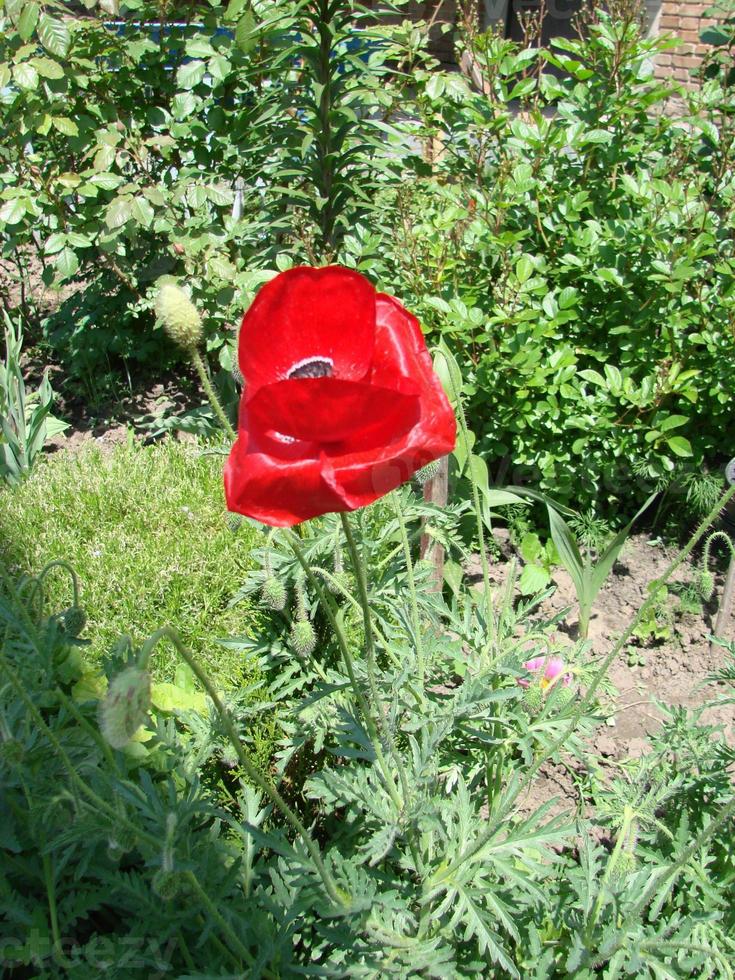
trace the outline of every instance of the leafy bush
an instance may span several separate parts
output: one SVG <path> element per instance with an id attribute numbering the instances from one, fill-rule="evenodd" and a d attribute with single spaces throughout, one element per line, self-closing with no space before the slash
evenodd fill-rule
<path id="1" fill-rule="evenodd" d="M 691 96 L 685 117 L 668 114 L 667 101 L 676 91 L 652 77 L 652 60 L 663 42 L 642 39 L 634 17 L 614 14 L 595 11 L 583 40 L 556 39 L 551 50 L 524 50 L 492 33 L 465 32 L 465 61 L 474 81 L 457 74 L 418 73 L 416 132 L 435 148 L 431 166 L 415 156 L 415 178 L 394 189 L 396 216 L 391 249 L 366 229 L 350 243 L 354 256 L 374 247 L 372 271 L 412 304 L 431 333 L 444 338 L 460 359 L 478 448 L 501 482 L 530 482 L 564 501 L 615 513 L 676 477 L 718 466 L 728 451 L 722 440 L 730 426 L 735 375 L 735 265 L 732 244 L 735 181 L 729 162 L 735 133 L 732 94 L 716 75 Z"/>
<path id="2" fill-rule="evenodd" d="M 24 275 L 21 256 L 31 250 L 43 265 L 43 281 L 59 285 L 82 278 L 85 294 L 69 300 L 45 322 L 46 333 L 75 373 L 93 372 L 110 355 L 151 363 L 164 348 L 151 337 L 150 285 L 164 273 L 186 279 L 206 317 L 210 350 L 222 352 L 224 366 L 230 367 L 229 353 L 223 349 L 255 288 L 275 265 L 287 243 L 300 236 L 302 255 L 317 245 L 334 248 L 356 211 L 346 198 L 368 201 L 373 179 L 365 163 L 383 144 L 367 115 L 392 100 L 382 83 L 386 61 L 393 52 L 390 28 L 353 31 L 360 7 L 351 3 L 221 0 L 188 4 L 184 16 L 154 0 L 90 3 L 84 15 L 62 17 L 32 0 L 13 0 L 0 11 L 0 231 L 4 236 L 4 258 L 16 260 L 18 276 Z"/>

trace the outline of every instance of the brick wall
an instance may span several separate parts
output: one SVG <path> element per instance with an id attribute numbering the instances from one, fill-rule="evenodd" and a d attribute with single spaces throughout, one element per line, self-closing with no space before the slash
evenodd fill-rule
<path id="1" fill-rule="evenodd" d="M 660 78 L 673 78 L 685 84 L 691 84 L 691 71 L 700 64 L 701 58 L 707 47 L 699 42 L 699 33 L 702 28 L 714 22 L 712 18 L 704 18 L 704 11 L 713 5 L 711 1 L 705 2 L 698 0 L 660 0 L 660 2 L 648 3 L 652 21 L 652 31 L 659 34 L 671 33 L 679 37 L 684 43 L 657 58 L 656 73 Z"/>

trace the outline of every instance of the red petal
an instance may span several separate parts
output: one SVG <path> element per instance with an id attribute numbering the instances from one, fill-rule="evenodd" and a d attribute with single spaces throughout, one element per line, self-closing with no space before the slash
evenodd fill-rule
<path id="1" fill-rule="evenodd" d="M 415 386 L 404 382 L 402 392 L 361 383 L 329 378 L 313 378 L 284 381 L 262 387 L 246 404 L 252 430 L 259 432 L 274 431 L 296 439 L 325 445 L 348 441 L 351 446 L 369 449 L 394 442 L 415 425 L 419 418 L 419 402 Z"/>
<path id="2" fill-rule="evenodd" d="M 248 438 L 245 432 L 238 439 L 232 449 L 224 470 L 225 495 L 228 509 L 233 512 L 241 513 L 272 526 L 288 527 L 324 513 L 345 510 L 343 498 L 323 479 L 320 459 L 282 460 L 261 452 L 248 452 Z"/>
<path id="3" fill-rule="evenodd" d="M 243 318 L 239 342 L 239 362 L 249 395 L 261 386 L 286 379 L 294 366 L 311 359 L 329 360 L 333 361 L 333 376 L 341 379 L 359 381 L 367 374 L 372 359 L 375 329 L 375 291 L 370 282 L 357 272 L 337 265 L 321 268 L 299 267 L 283 272 L 262 287 Z"/>
<path id="4" fill-rule="evenodd" d="M 418 320 L 401 305 L 400 301 L 380 292 L 376 296 L 376 327 L 371 384 L 394 386 L 394 379 L 407 376 L 418 383 L 434 378 L 439 386 Z"/>

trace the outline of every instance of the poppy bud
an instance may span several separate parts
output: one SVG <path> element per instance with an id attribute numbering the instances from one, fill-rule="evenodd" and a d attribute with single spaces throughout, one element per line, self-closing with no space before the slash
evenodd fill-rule
<path id="1" fill-rule="evenodd" d="M 150 696 L 151 679 L 149 673 L 134 666 L 125 669 L 111 681 L 105 698 L 100 702 L 98 717 L 100 729 L 104 737 L 111 746 L 118 749 L 124 748 L 139 728 L 145 723 L 151 703 Z"/>
<path id="2" fill-rule="evenodd" d="M 237 767 L 239 760 L 236 752 L 233 746 L 228 743 L 221 748 L 220 756 L 222 764 L 226 769 L 234 769 Z"/>
<path id="3" fill-rule="evenodd" d="M 82 608 L 77 606 L 72 606 L 65 610 L 60 617 L 60 623 L 65 633 L 73 637 L 78 637 L 86 624 L 87 619 L 86 614 Z"/>
<path id="4" fill-rule="evenodd" d="M 292 626 L 291 633 L 291 645 L 294 651 L 301 657 L 307 657 L 314 651 L 316 644 L 316 635 L 311 622 L 307 619 L 295 621 Z"/>
<path id="5" fill-rule="evenodd" d="M 562 712 L 576 696 L 576 692 L 572 687 L 562 684 L 556 684 L 551 691 L 551 700 L 555 708 Z"/>
<path id="6" fill-rule="evenodd" d="M 261 601 L 265 607 L 273 611 L 282 611 L 285 607 L 287 596 L 287 592 L 285 587 L 281 581 L 273 576 L 270 576 L 265 582 L 261 591 Z"/>
<path id="7" fill-rule="evenodd" d="M 523 699 L 523 704 L 526 710 L 531 714 L 536 714 L 541 708 L 543 701 L 543 692 L 540 686 L 536 685 L 530 685 L 524 690 Z"/>
<path id="8" fill-rule="evenodd" d="M 713 573 L 707 569 L 703 569 L 700 574 L 698 585 L 700 595 L 703 600 L 707 602 L 711 600 L 714 593 L 715 583 L 715 578 Z"/>
<path id="9" fill-rule="evenodd" d="M 234 533 L 238 531 L 241 526 L 243 522 L 242 515 L 235 513 L 229 513 L 227 519 L 228 528 Z"/>
<path id="10" fill-rule="evenodd" d="M 131 851 L 135 848 L 137 841 L 135 835 L 124 828 L 117 826 L 108 841 L 107 852 L 108 856 L 113 860 L 118 860 L 122 855 Z"/>
<path id="11" fill-rule="evenodd" d="M 151 885 L 152 889 L 157 896 L 165 901 L 169 901 L 173 899 L 183 891 L 187 885 L 187 876 L 185 872 L 180 871 L 160 869 L 154 874 Z"/>
<path id="12" fill-rule="evenodd" d="M 166 283 L 160 287 L 156 300 L 156 315 L 171 339 L 179 346 L 187 351 L 195 349 L 200 343 L 202 336 L 202 325 L 200 316 L 196 308 L 185 291 L 172 283 Z"/>

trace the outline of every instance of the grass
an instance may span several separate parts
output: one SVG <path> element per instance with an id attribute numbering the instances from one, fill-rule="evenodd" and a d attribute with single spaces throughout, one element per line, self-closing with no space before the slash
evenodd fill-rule
<path id="1" fill-rule="evenodd" d="M 255 682 L 260 676 L 258 664 L 218 645 L 216 638 L 257 629 L 257 614 L 246 606 L 228 607 L 231 597 L 242 583 L 247 568 L 250 548 L 257 540 L 257 531 L 244 524 L 235 534 L 228 526 L 222 490 L 222 456 L 202 456 L 198 447 L 167 440 L 152 446 L 125 444 L 112 447 L 87 446 L 75 453 L 63 451 L 42 460 L 26 483 L 16 489 L 0 490 L 0 559 L 13 572 L 37 573 L 51 560 L 64 559 L 74 567 L 81 581 L 81 603 L 89 618 L 83 636 L 91 641 L 84 654 L 93 663 L 100 663 L 121 634 L 128 633 L 139 642 L 160 626 L 173 625 L 219 684 L 228 687 Z M 70 580 L 62 570 L 50 573 L 47 593 L 50 609 L 55 611 L 71 604 Z M 171 647 L 162 643 L 151 665 L 158 680 L 172 680 L 177 661 Z"/>

